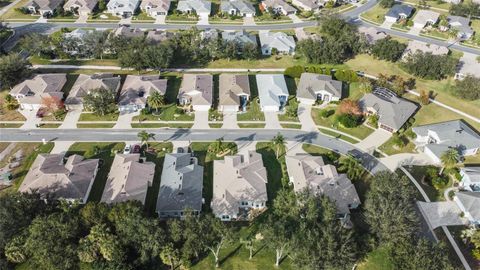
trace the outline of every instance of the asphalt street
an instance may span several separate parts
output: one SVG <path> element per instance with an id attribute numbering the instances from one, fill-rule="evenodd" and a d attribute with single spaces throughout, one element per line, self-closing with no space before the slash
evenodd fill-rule
<path id="1" fill-rule="evenodd" d="M 33 130 L 13 129 L 0 129 L 0 142 L 39 142 L 43 140 L 50 141 L 64 141 L 93 142 L 138 141 L 137 134 L 140 130 L 132 129 L 121 130 L 105 129 L 37 129 Z M 262 129 L 254 130 L 250 129 L 230 130 L 217 130 L 167 129 L 147 129 L 147 131 L 155 134 L 155 140 L 160 141 L 213 141 L 221 137 L 226 141 L 270 141 L 274 136 L 278 134 L 278 130 L 270 130 Z M 349 154 L 354 156 L 360 160 L 365 168 L 372 173 L 376 173 L 383 170 L 387 170 L 387 168 L 375 158 L 367 153 L 363 152 L 352 145 L 341 140 L 323 135 L 317 132 L 306 132 L 298 130 L 285 130 L 281 132 L 287 141 L 292 141 L 304 143 L 309 143 L 330 149 L 341 154 Z"/>

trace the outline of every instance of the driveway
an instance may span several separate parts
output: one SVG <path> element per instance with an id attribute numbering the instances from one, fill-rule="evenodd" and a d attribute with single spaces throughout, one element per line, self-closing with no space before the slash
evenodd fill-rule
<path id="1" fill-rule="evenodd" d="M 131 16 L 127 18 L 121 18 L 119 22 L 118 23 L 118 24 L 129 25 L 130 25 L 132 21 L 132 17 Z"/>
<path id="2" fill-rule="evenodd" d="M 265 121 L 266 125 L 265 124 L 265 129 L 282 129 L 282 128 L 279 122 L 277 112 L 270 112 L 266 111 L 268 112 L 264 112 L 265 117 Z"/>
<path id="3" fill-rule="evenodd" d="M 167 23 L 165 23 L 166 19 L 166 15 L 157 15 L 156 17 L 155 24 L 159 24 L 162 25 Z"/>
<path id="4" fill-rule="evenodd" d="M 291 14 L 287 16 L 295 23 L 299 23 L 303 22 L 298 16 L 294 14 Z"/>
<path id="5" fill-rule="evenodd" d="M 194 124 L 192 127 L 192 129 L 208 129 L 210 128 L 208 124 L 208 111 L 195 111 L 195 115 Z"/>
<path id="6" fill-rule="evenodd" d="M 392 135 L 392 134 L 384 130 L 379 128 L 380 129 L 377 129 L 371 134 L 368 137 L 356 144 L 357 147 L 369 153 L 373 153 L 373 151 L 387 141 Z"/>
<path id="7" fill-rule="evenodd" d="M 53 154 L 58 154 L 66 152 L 74 142 L 72 141 L 56 141 L 55 143 L 54 141 L 54 146 L 50 153 Z"/>
<path id="8" fill-rule="evenodd" d="M 19 128 L 24 129 L 33 129 L 37 128 L 37 125 L 40 124 L 41 120 L 41 118 L 36 117 L 36 114 L 38 110 L 18 110 L 26 119 L 25 123 Z"/>
<path id="9" fill-rule="evenodd" d="M 294 141 L 287 141 L 286 150 L 287 148 L 286 155 L 293 156 L 299 154 L 306 154 L 302 147 L 303 147 L 303 143 Z"/>
<path id="10" fill-rule="evenodd" d="M 61 129 L 73 129 L 77 128 L 77 123 L 79 119 L 82 112 L 83 111 L 79 109 L 77 110 L 69 110 L 67 113 L 65 118 L 63 122 L 59 127 Z"/>
<path id="11" fill-rule="evenodd" d="M 413 27 L 408 31 L 409 34 L 416 35 L 416 36 L 420 35 L 421 30 L 422 30 L 421 28 Z"/>
<path id="12" fill-rule="evenodd" d="M 380 160 L 388 169 L 392 171 L 396 170 L 399 166 L 408 165 L 429 165 L 433 164 L 433 162 L 426 154 L 422 153 L 417 154 L 409 153 L 401 153 L 403 154 L 399 154 L 388 156 L 389 157 L 380 158 Z"/>
<path id="13" fill-rule="evenodd" d="M 391 27 L 394 23 L 392 22 L 384 21 L 380 26 L 381 28 L 385 28 L 390 29 Z"/>
<path id="14" fill-rule="evenodd" d="M 201 15 L 199 16 L 199 20 L 197 24 L 198 25 L 209 25 L 209 23 L 208 16 L 206 15 Z"/>
<path id="15" fill-rule="evenodd" d="M 237 129 L 239 128 L 237 122 L 237 112 L 224 112 L 223 115 L 223 123 L 222 128 L 227 129 Z"/>
<path id="16" fill-rule="evenodd" d="M 129 129 L 131 128 L 132 118 L 140 114 L 140 110 L 136 112 L 126 113 L 120 114 L 118 118 L 116 123 L 113 128 L 116 129 Z"/>
<path id="17" fill-rule="evenodd" d="M 299 120 L 301 124 L 301 129 L 305 131 L 318 131 L 318 130 L 312 118 L 311 113 L 311 106 L 309 105 L 299 104 L 297 112 Z"/>
<path id="18" fill-rule="evenodd" d="M 433 229 L 442 226 L 467 225 L 468 223 L 467 219 L 460 217 L 462 211 L 458 207 L 455 202 L 451 201 L 445 202 L 424 202 L 418 201 L 417 203 L 423 215 L 432 228 Z"/>
<path id="19" fill-rule="evenodd" d="M 256 24 L 253 17 L 243 17 L 243 25 L 256 25 Z"/>
<path id="20" fill-rule="evenodd" d="M 90 17 L 86 14 L 80 14 L 78 18 L 75 22 L 76 23 L 87 23 L 88 17 Z"/>

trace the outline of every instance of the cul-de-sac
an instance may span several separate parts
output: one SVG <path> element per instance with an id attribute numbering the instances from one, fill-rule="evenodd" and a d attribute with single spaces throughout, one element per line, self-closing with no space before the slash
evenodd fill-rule
<path id="1" fill-rule="evenodd" d="M 480 270 L 480 0 L 0 0 L 0 270 L 274 270 Z"/>

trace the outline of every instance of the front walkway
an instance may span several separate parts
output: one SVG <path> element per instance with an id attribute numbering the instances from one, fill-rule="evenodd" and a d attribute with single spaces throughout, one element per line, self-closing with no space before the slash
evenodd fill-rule
<path id="1" fill-rule="evenodd" d="M 425 217 L 432 228 L 434 229 L 438 227 L 445 226 L 466 225 L 468 224 L 468 220 L 460 216 L 462 212 L 458 207 L 455 202 L 451 201 L 443 202 L 426 202 L 418 201 L 417 203 L 422 213 Z"/>
<path id="2" fill-rule="evenodd" d="M 400 166 L 409 165 L 429 165 L 433 164 L 433 162 L 426 154 L 422 153 L 417 154 L 409 153 L 400 153 L 402 154 L 397 154 L 382 158 L 379 159 L 389 170 L 394 171 Z"/>
<path id="3" fill-rule="evenodd" d="M 67 113 L 63 122 L 59 127 L 59 129 L 73 129 L 77 128 L 77 123 L 79 119 L 82 112 L 81 108 L 76 110 L 69 110 Z"/>
<path id="4" fill-rule="evenodd" d="M 357 147 L 362 150 L 369 153 L 373 153 L 374 150 L 386 142 L 392 135 L 391 133 L 382 129 L 378 128 L 371 134 L 368 137 L 356 144 Z"/>
<path id="5" fill-rule="evenodd" d="M 299 120 L 301 124 L 301 130 L 308 131 L 318 131 L 318 130 L 314 121 L 311 115 L 311 109 L 312 109 L 310 105 L 299 104 L 297 112 Z"/>
<path id="6" fill-rule="evenodd" d="M 118 118 L 116 123 L 113 128 L 116 129 L 129 129 L 133 127 L 131 127 L 132 119 L 133 117 L 139 115 L 140 113 L 140 111 L 135 111 L 137 112 L 126 113 L 120 114 Z"/>
<path id="7" fill-rule="evenodd" d="M 208 129 L 210 128 L 208 122 L 208 116 L 209 112 L 207 111 L 195 111 L 195 116 L 194 123 L 192 127 L 192 129 Z"/>
<path id="8" fill-rule="evenodd" d="M 280 129 L 282 128 L 279 122 L 277 112 L 266 112 L 268 111 L 264 112 L 265 120 L 266 126 L 265 124 L 265 129 Z"/>
<path id="9" fill-rule="evenodd" d="M 18 110 L 25 118 L 26 119 L 24 124 L 19 128 L 24 129 L 33 129 L 37 128 L 41 121 L 41 118 L 37 118 L 36 114 L 38 110 Z"/>
<path id="10" fill-rule="evenodd" d="M 223 124 L 221 128 L 226 129 L 238 129 L 239 127 L 237 123 L 237 112 L 223 112 Z"/>

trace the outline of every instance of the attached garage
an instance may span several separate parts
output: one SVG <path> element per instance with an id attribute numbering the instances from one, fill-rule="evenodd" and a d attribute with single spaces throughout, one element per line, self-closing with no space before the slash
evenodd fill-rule
<path id="1" fill-rule="evenodd" d="M 219 111 L 226 112 L 237 112 L 238 110 L 238 106 L 236 105 L 224 105 L 219 107 Z"/>
<path id="2" fill-rule="evenodd" d="M 207 111 L 212 107 L 209 105 L 192 105 L 193 110 L 196 111 Z"/>

